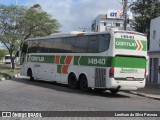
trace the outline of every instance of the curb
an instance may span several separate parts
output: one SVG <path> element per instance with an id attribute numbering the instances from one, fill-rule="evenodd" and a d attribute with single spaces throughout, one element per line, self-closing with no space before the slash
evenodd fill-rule
<path id="1" fill-rule="evenodd" d="M 132 95 L 137 95 L 143 97 L 149 98 L 157 100 L 160 100 L 160 97 L 156 97 L 150 94 L 147 94 L 139 92 L 129 91 L 124 91 L 127 93 L 134 94 Z"/>
<path id="2" fill-rule="evenodd" d="M 18 77 L 19 76 L 21 75 L 19 74 L 16 75 L 7 77 L 1 78 L 0 77 L 0 81 L 7 80 Z"/>

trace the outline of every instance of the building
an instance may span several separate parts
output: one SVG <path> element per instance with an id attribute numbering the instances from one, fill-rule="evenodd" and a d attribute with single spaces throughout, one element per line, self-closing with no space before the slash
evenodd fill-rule
<path id="1" fill-rule="evenodd" d="M 110 28 L 116 27 L 120 29 L 121 31 L 123 28 L 123 11 L 121 10 L 108 10 L 107 14 L 101 14 L 96 17 L 92 22 L 91 29 L 91 31 L 96 32 L 104 31 Z M 127 12 L 128 18 L 127 30 L 133 30 L 133 24 L 132 26 L 133 17 L 132 13 L 129 11 Z"/>
<path id="2" fill-rule="evenodd" d="M 150 70 L 149 68 L 149 81 L 155 83 L 160 83 L 160 29 L 159 25 L 160 21 L 160 16 L 156 18 L 151 20 L 150 27 L 150 47 L 149 45 L 150 49 L 148 53 L 149 53 L 150 62 L 149 65 Z"/>

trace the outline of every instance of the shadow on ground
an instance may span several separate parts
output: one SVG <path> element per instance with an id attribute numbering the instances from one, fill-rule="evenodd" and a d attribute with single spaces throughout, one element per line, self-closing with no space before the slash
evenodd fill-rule
<path id="1" fill-rule="evenodd" d="M 51 82 L 39 80 L 30 81 L 28 77 L 28 79 L 26 78 L 14 78 L 9 80 L 22 83 L 29 85 L 38 86 L 38 87 L 42 87 L 55 90 L 58 91 L 66 92 L 70 93 L 85 94 L 83 95 L 96 96 L 104 97 L 115 98 L 131 98 L 128 96 L 122 95 L 118 93 L 114 95 L 115 94 L 111 94 L 109 91 L 101 92 L 97 92 L 92 89 L 90 91 L 86 92 L 85 92 L 78 90 L 74 90 L 72 89 L 67 85 L 54 82 Z"/>

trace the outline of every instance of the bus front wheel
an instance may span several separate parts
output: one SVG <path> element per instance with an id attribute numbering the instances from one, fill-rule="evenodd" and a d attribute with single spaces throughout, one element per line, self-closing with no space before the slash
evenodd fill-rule
<path id="1" fill-rule="evenodd" d="M 31 81 L 35 80 L 34 79 L 32 72 L 32 70 L 30 69 L 28 70 L 28 74 L 29 76 Z"/>
<path id="2" fill-rule="evenodd" d="M 88 83 L 87 78 L 85 75 L 82 75 L 80 78 L 80 89 L 85 92 L 89 91 Z"/>

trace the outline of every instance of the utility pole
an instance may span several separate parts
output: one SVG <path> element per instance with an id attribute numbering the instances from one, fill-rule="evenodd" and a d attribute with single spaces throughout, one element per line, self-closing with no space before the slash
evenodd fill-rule
<path id="1" fill-rule="evenodd" d="M 127 30 L 127 6 L 128 0 L 123 0 L 124 3 L 123 8 L 123 13 L 124 19 L 123 17 L 124 21 L 124 30 Z"/>

